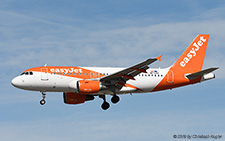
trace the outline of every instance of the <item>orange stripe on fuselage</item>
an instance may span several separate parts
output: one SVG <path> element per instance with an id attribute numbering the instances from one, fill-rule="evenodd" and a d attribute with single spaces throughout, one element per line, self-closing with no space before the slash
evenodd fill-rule
<path id="1" fill-rule="evenodd" d="M 60 75 L 65 76 L 73 77 L 83 79 L 87 79 L 103 77 L 104 75 L 95 71 L 90 70 L 79 67 L 63 67 L 51 66 L 48 66 L 44 67 L 37 67 L 26 70 L 25 72 L 31 71 L 38 72 L 45 72 L 47 73 Z"/>
<path id="2" fill-rule="evenodd" d="M 125 86 L 128 87 L 136 89 L 143 92 L 145 91 L 134 86 L 127 83 L 126 82 Z"/>
<path id="3" fill-rule="evenodd" d="M 183 86 L 196 83 L 200 82 L 201 78 L 201 77 L 191 80 L 191 81 L 184 76 L 185 73 L 175 68 L 171 67 L 167 74 L 163 79 L 152 91 L 152 92 L 156 91 L 167 90 L 165 89 L 170 89 Z M 172 74 L 174 76 L 168 76 Z M 174 73 L 169 73 L 172 71 Z M 173 77 L 171 80 L 170 77 Z"/>

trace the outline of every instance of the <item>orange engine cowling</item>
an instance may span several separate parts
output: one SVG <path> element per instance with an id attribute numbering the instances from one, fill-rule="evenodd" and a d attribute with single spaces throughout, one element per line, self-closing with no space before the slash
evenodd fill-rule
<path id="1" fill-rule="evenodd" d="M 89 94 L 98 93 L 100 90 L 100 83 L 99 81 L 87 80 L 80 80 L 78 81 L 77 82 L 77 89 L 78 93 L 85 94 Z"/>
<path id="2" fill-rule="evenodd" d="M 93 100 L 94 98 L 94 96 L 90 95 L 79 94 L 70 92 L 65 92 L 67 93 L 63 93 L 64 103 L 69 104 L 80 104 L 85 102 L 86 101 Z"/>

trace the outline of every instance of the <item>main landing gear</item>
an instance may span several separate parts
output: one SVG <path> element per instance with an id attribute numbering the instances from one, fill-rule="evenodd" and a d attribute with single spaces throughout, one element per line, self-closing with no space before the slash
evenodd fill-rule
<path id="1" fill-rule="evenodd" d="M 99 97 L 103 99 L 103 103 L 102 103 L 101 107 L 103 110 L 107 110 L 110 106 L 111 105 L 107 102 L 106 101 L 105 95 L 99 95 Z"/>
<path id="2" fill-rule="evenodd" d="M 111 98 L 111 102 L 115 104 L 118 102 L 119 102 L 120 99 L 119 96 L 115 95 Z"/>
<path id="3" fill-rule="evenodd" d="M 99 97 L 103 99 L 103 103 L 102 103 L 101 107 L 103 110 L 107 110 L 110 106 L 110 105 L 106 100 L 105 95 L 99 95 Z M 120 99 L 119 96 L 115 95 L 111 98 L 111 102 L 115 104 L 118 102 L 119 102 Z"/>
<path id="4" fill-rule="evenodd" d="M 43 105 L 47 102 L 45 100 L 46 96 L 46 92 L 42 92 L 42 100 L 40 102 L 41 105 Z"/>

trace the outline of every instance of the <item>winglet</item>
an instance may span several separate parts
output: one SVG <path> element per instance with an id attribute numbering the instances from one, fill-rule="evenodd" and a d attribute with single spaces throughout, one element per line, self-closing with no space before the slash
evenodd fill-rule
<path id="1" fill-rule="evenodd" d="M 161 61 L 161 58 L 163 55 L 156 57 L 157 60 Z"/>

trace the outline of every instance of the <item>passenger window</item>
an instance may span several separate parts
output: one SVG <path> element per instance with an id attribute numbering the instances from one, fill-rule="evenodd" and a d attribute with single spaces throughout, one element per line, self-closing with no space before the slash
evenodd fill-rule
<path id="1" fill-rule="evenodd" d="M 88 73 L 85 74 L 88 75 Z"/>

